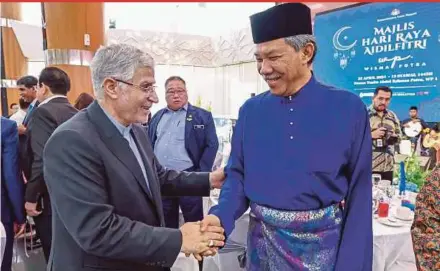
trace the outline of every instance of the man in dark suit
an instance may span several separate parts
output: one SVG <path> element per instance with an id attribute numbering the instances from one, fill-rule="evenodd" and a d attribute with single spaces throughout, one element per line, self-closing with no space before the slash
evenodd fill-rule
<path id="1" fill-rule="evenodd" d="M 26 219 L 23 206 L 24 202 L 24 185 L 22 181 L 19 177 L 19 155 L 18 151 L 19 147 L 18 142 L 18 131 L 16 122 L 5 118 L 1 116 L 1 195 L 0 199 L 1 213 L 1 221 L 4 226 L 6 233 L 6 243 L 3 258 L 1 265 L 1 271 L 10 271 L 12 262 L 13 253 L 14 231 L 14 223 L 22 225 L 24 224 Z"/>
<path id="2" fill-rule="evenodd" d="M 29 103 L 30 103 L 30 106 L 28 107 L 27 114 L 24 120 L 23 121 L 23 127 L 19 128 L 19 134 L 23 134 L 27 125 L 29 122 L 34 109 L 38 106 L 39 102 L 36 95 L 37 94 L 38 84 L 38 80 L 36 77 L 28 75 L 23 77 L 18 80 L 17 79 L 17 84 L 19 91 L 20 98 Z"/>
<path id="3" fill-rule="evenodd" d="M 164 228 L 161 195 L 174 196 L 188 195 L 199 196 L 209 195 L 210 188 L 222 187 L 224 176 L 222 171 L 210 173 L 190 173 L 168 170 L 159 164 L 154 154 L 145 129 L 140 124 L 146 120 L 153 102 L 157 102 L 155 95 L 154 61 L 149 55 L 132 46 L 124 44 L 115 44 L 101 48 L 97 51 L 91 64 L 92 81 L 97 100 L 86 109 L 80 112 L 57 129 L 47 143 L 44 153 L 45 168 L 44 173 L 53 208 L 53 245 L 48 270 L 78 271 L 83 270 L 123 270 L 127 271 L 166 270 L 171 267 L 180 252 L 187 254 L 209 251 L 224 244 L 223 228 L 219 227 L 210 228 L 207 232 L 201 232 L 200 223 L 187 223 L 179 229 Z"/>
<path id="4" fill-rule="evenodd" d="M 30 120 L 34 111 L 38 107 L 39 103 L 36 95 L 38 86 L 38 79 L 31 75 L 22 77 L 17 81 L 17 85 L 19 90 L 20 99 L 22 99 L 29 104 L 25 117 L 21 125 L 18 126 L 19 139 L 20 151 L 20 168 L 27 180 L 30 178 L 31 164 L 30 160 L 28 156 L 28 139 L 26 131 Z"/>
<path id="5" fill-rule="evenodd" d="M 44 161 L 43 160 L 43 151 L 47 141 L 57 127 L 69 119 L 78 112 L 69 102 L 66 96 L 70 88 L 70 80 L 67 74 L 61 69 L 54 67 L 44 68 L 39 77 L 39 88 L 37 92 L 37 97 L 40 104 L 34 111 L 28 127 L 28 154 L 31 164 L 31 173 L 26 186 L 25 202 L 25 208 L 28 215 L 33 217 L 37 232 L 40 238 L 46 260 L 48 260 L 50 253 L 52 230 L 52 215 L 50 199 L 45 183 L 45 178 L 43 172 Z"/>
<path id="6" fill-rule="evenodd" d="M 194 106 L 188 103 L 188 91 L 186 87 L 186 82 L 180 76 L 172 76 L 165 81 L 167 107 L 159 111 L 153 116 L 148 129 L 150 139 L 153 145 L 155 154 L 160 164 L 170 169 L 201 172 L 211 171 L 213 164 L 219 145 L 212 114 L 204 109 Z M 163 202 L 166 227 L 178 228 L 179 224 L 179 204 L 182 211 L 185 222 L 195 222 L 203 219 L 203 203 L 201 197 L 182 197 L 178 198 L 166 198 Z"/>

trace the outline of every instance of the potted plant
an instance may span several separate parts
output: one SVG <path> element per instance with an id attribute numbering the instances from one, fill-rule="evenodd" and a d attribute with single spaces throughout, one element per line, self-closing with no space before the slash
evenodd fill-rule
<path id="1" fill-rule="evenodd" d="M 418 192 L 420 190 L 424 183 L 430 171 L 426 170 L 425 170 L 420 166 L 420 162 L 418 158 L 415 154 L 412 154 L 412 155 L 405 159 L 404 165 L 405 163 L 406 184 L 407 190 L 414 192 Z M 398 168 L 395 171 L 395 177 L 396 175 L 399 181 L 400 179 L 400 169 L 399 171 Z"/>

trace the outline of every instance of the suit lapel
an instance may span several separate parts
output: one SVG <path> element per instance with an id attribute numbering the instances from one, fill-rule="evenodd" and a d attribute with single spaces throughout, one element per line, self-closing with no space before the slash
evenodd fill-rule
<path id="1" fill-rule="evenodd" d="M 127 141 L 120 133 L 115 126 L 105 114 L 97 102 L 95 101 L 87 110 L 91 120 L 98 128 L 97 130 L 101 135 L 102 139 L 106 145 L 110 150 L 119 160 L 133 175 L 139 184 L 146 195 L 152 200 L 151 196 L 148 190 L 148 188 L 141 169 L 138 162 L 129 145 Z"/>
<path id="2" fill-rule="evenodd" d="M 194 116 L 195 118 L 194 114 L 195 112 L 191 104 L 188 104 L 187 112 L 186 116 L 185 125 L 185 142 L 189 142 L 189 140 L 191 136 L 193 128 Z"/>
<path id="3" fill-rule="evenodd" d="M 24 120 L 23 121 L 23 125 L 26 126 L 28 125 L 31 115 L 34 109 L 40 104 L 39 101 L 36 101 L 36 102 L 27 113 L 25 116 Z"/>
<path id="4" fill-rule="evenodd" d="M 161 226 L 164 226 L 164 218 L 160 188 L 160 184 L 155 175 L 154 177 L 153 163 L 152 159 L 154 154 L 152 148 L 148 148 L 151 144 L 148 140 L 147 135 L 143 131 L 139 131 L 138 127 L 133 126 L 133 133 L 138 146 L 139 151 L 144 162 L 146 172 L 150 188 L 151 193 L 159 215 L 161 222 Z M 146 154 L 148 149 L 150 149 L 150 155 Z"/>
<path id="5" fill-rule="evenodd" d="M 157 131 L 158 125 L 165 111 L 166 110 L 162 109 L 155 114 L 151 120 L 150 124 L 148 128 L 148 133 L 152 146 L 154 146 L 157 139 Z"/>

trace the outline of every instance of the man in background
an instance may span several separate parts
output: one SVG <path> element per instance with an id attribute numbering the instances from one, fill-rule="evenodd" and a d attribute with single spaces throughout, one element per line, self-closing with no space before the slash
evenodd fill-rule
<path id="1" fill-rule="evenodd" d="M 155 154 L 162 166 L 175 170 L 181 171 L 210 172 L 212 168 L 219 144 L 215 129 L 213 118 L 211 113 L 201 108 L 191 105 L 188 101 L 188 91 L 186 87 L 186 82 L 180 76 L 172 76 L 165 81 L 167 107 L 160 110 L 153 116 L 148 128 L 150 139 L 153 145 Z M 201 197 L 182 197 L 165 199 L 163 204 L 166 226 L 172 228 L 178 228 L 179 224 L 179 206 L 181 208 L 185 222 L 193 222 L 203 220 L 203 203 Z"/>
<path id="2" fill-rule="evenodd" d="M 36 229 L 41 241 L 46 261 L 49 259 L 51 245 L 52 225 L 52 214 L 50 198 L 47 189 L 43 172 L 44 161 L 43 160 L 43 151 L 47 141 L 54 131 L 59 126 L 78 112 L 69 102 L 67 98 L 67 94 L 70 89 L 70 79 L 64 71 L 55 67 L 44 68 L 39 77 L 39 87 L 37 93 L 37 98 L 40 103 L 38 107 L 34 109 L 32 117 L 29 124 L 27 133 L 29 138 L 28 153 L 31 163 L 31 174 L 26 186 L 25 202 L 25 208 L 28 215 L 33 217 L 35 223 Z"/>
<path id="3" fill-rule="evenodd" d="M 20 97 L 22 99 L 29 104 L 26 114 L 23 120 L 21 125 L 18 126 L 19 137 L 20 153 L 20 168 L 27 181 L 30 177 L 31 166 L 30 164 L 29 157 L 27 152 L 28 148 L 28 137 L 26 133 L 29 122 L 32 117 L 33 112 L 35 108 L 37 108 L 39 103 L 36 96 L 37 92 L 38 84 L 38 79 L 33 76 L 24 76 L 17 81 Z"/>
<path id="4" fill-rule="evenodd" d="M 20 97 L 22 99 L 26 102 L 30 103 L 28 110 L 22 125 L 19 128 L 19 133 L 20 135 L 25 133 L 28 124 L 32 115 L 34 109 L 38 106 L 39 102 L 37 99 L 38 79 L 33 76 L 24 76 L 17 81 Z"/>
<path id="5" fill-rule="evenodd" d="M 410 118 L 408 118 L 402 121 L 402 126 L 405 127 L 406 127 L 409 122 L 420 122 L 423 128 L 424 129 L 429 127 L 425 121 L 421 118 L 419 117 L 418 112 L 418 107 L 416 106 L 411 106 L 409 110 L 409 114 Z"/>
<path id="6" fill-rule="evenodd" d="M 15 113 L 12 115 L 11 115 L 9 119 L 13 120 L 18 124 L 16 125 L 21 126 L 22 125 L 27 113 L 27 111 L 30 105 L 30 103 L 25 101 L 23 98 L 20 98 L 19 101 L 19 110 Z"/>
<path id="7" fill-rule="evenodd" d="M 381 175 L 381 179 L 388 180 L 392 182 L 394 170 L 394 162 L 395 146 L 400 140 L 402 136 L 401 135 L 400 121 L 395 113 L 388 109 L 392 96 L 392 90 L 386 86 L 381 86 L 376 88 L 373 98 L 372 105 L 368 108 L 371 130 L 371 134 L 373 141 L 373 173 Z"/>
<path id="8" fill-rule="evenodd" d="M 19 175 L 18 130 L 17 125 L 14 121 L 1 117 L 1 121 L 0 125 L 1 129 L 1 195 L 0 199 L 1 215 L 1 220 L 6 232 L 6 243 L 2 262 L 1 263 L 1 271 L 11 271 L 13 253 L 14 233 L 14 223 L 21 225 L 24 225 L 26 218 L 23 207 L 24 201 L 24 185 Z"/>
<path id="9" fill-rule="evenodd" d="M 418 114 L 418 110 L 417 106 L 411 106 L 409 110 L 409 114 L 410 118 L 408 118 L 402 121 L 402 124 L 403 132 L 405 132 L 405 129 L 410 127 L 413 124 L 420 124 L 420 130 L 418 134 L 414 136 L 411 136 L 410 139 L 413 144 L 417 144 L 418 141 L 422 133 L 421 133 L 423 129 L 429 128 L 429 127 L 425 121 L 421 118 L 420 118 Z"/>
<path id="10" fill-rule="evenodd" d="M 10 112 L 9 112 L 10 114 L 8 118 L 14 114 L 19 110 L 19 107 L 17 103 L 12 103 L 10 106 Z"/>

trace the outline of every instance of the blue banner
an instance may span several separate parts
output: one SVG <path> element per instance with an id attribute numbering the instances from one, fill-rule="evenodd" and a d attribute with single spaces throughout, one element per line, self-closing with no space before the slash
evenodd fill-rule
<path id="1" fill-rule="evenodd" d="M 393 96 L 390 107 L 398 116 L 402 120 L 408 117 L 409 106 L 419 106 L 419 116 L 428 122 L 436 122 L 440 120 L 440 3 L 372 3 L 316 15 L 314 25 L 314 32 L 317 39 L 318 51 L 313 67 L 317 78 L 327 84 L 339 87 L 353 92 L 360 96 L 366 105 L 370 105 L 375 88 L 379 86 L 389 86 L 393 91 Z"/>

